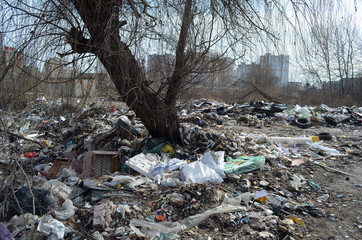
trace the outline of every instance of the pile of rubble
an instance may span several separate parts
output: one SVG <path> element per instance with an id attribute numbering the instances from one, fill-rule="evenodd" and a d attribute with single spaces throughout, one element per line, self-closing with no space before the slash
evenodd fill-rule
<path id="1" fill-rule="evenodd" d="M 361 209 L 361 178 L 351 171 L 361 160 L 361 129 L 362 108 L 354 107 L 331 108 L 325 105 L 317 107 L 286 106 L 278 104 L 259 102 L 230 105 L 205 99 L 179 102 L 182 139 L 184 145 L 174 145 L 161 138 L 151 138 L 133 112 L 120 103 L 111 108 L 98 107 L 96 103 L 86 107 L 79 113 L 67 112 L 59 101 L 48 101 L 41 98 L 22 111 L 10 112 L 0 111 L 1 124 L 0 175 L 1 186 L 0 209 L 0 239 L 273 239 L 314 239 L 327 236 L 314 231 L 317 226 L 309 226 L 308 223 L 330 222 L 338 224 L 339 218 L 335 203 L 348 196 L 350 209 Z M 362 221 L 359 216 L 349 222 L 350 227 L 340 237 L 358 238 L 362 228 Z M 345 187 L 345 192 L 335 191 L 323 177 L 328 178 L 334 176 L 348 180 L 352 193 Z M 334 233 L 327 239 L 338 239 Z"/>

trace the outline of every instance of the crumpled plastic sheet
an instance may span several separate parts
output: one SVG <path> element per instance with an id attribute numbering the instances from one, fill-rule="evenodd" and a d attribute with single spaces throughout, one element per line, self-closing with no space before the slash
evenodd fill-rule
<path id="1" fill-rule="evenodd" d="M 196 161 L 189 164 L 182 166 L 181 170 L 180 171 L 181 180 L 185 181 L 188 183 L 194 183 L 203 184 L 208 182 L 215 183 L 219 183 L 223 182 L 223 180 L 220 176 L 215 170 L 204 164 L 200 161 Z"/>
<path id="2" fill-rule="evenodd" d="M 175 158 L 171 159 L 167 162 L 157 162 L 152 168 L 149 173 L 154 178 L 156 175 L 161 174 L 166 172 L 170 172 L 174 171 L 178 169 L 182 166 L 187 164 L 187 162 L 186 161 Z"/>
<path id="3" fill-rule="evenodd" d="M 72 201 L 70 199 L 66 199 L 63 203 L 62 205 L 62 209 L 58 211 L 59 210 L 54 210 L 54 214 L 57 219 L 66 220 L 75 214 L 75 208 Z"/>
<path id="4" fill-rule="evenodd" d="M 157 189 L 157 186 L 150 178 L 146 177 L 137 177 L 136 181 L 133 182 L 128 185 L 131 189 L 135 189 L 136 191 L 136 187 L 141 185 L 145 185 L 144 184 L 150 187 L 152 188 L 150 189 Z"/>
<path id="5" fill-rule="evenodd" d="M 13 216 L 9 222 L 7 223 L 7 227 L 15 228 L 19 230 L 20 231 L 27 229 L 25 228 L 30 228 L 39 221 L 37 220 L 39 219 L 37 215 L 33 215 L 29 213 L 26 213 L 22 215 L 17 215 Z"/>
<path id="6" fill-rule="evenodd" d="M 203 213 L 194 215 L 187 218 L 178 222 L 159 222 L 159 223 L 136 219 L 132 219 L 130 222 L 130 226 L 133 231 L 139 236 L 146 237 L 155 237 L 162 233 L 177 233 L 193 227 L 197 225 L 208 218 L 214 214 L 227 213 L 241 211 L 245 211 L 248 209 L 245 207 L 240 205 L 241 200 L 241 196 L 235 197 L 230 196 L 226 194 L 223 203 L 219 206 L 215 208 L 207 210 Z"/>
<path id="7" fill-rule="evenodd" d="M 181 167 L 180 174 L 180 178 L 182 181 L 186 181 L 186 183 L 197 183 L 201 184 L 209 182 L 214 183 L 219 183 L 223 182 L 223 178 L 227 178 L 224 172 L 224 151 L 214 152 L 206 151 L 201 161 L 196 161 L 188 164 Z"/>
<path id="8" fill-rule="evenodd" d="M 316 150 L 314 149 L 319 149 L 323 151 L 326 155 L 327 154 L 334 156 L 345 156 L 348 154 L 343 154 L 338 151 L 335 149 L 324 146 L 323 146 L 320 144 L 324 141 L 319 141 L 321 142 L 307 143 L 311 149 Z"/>
<path id="9" fill-rule="evenodd" d="M 206 151 L 204 154 L 202 159 L 201 162 L 211 168 L 215 170 L 216 174 L 217 172 L 224 180 L 226 177 L 226 176 L 224 172 L 224 158 L 225 152 L 223 151 L 214 152 L 210 151 Z"/>
<path id="10" fill-rule="evenodd" d="M 48 236 L 47 240 L 59 240 L 64 239 L 65 231 L 65 227 L 63 223 L 55 219 L 50 215 L 46 215 L 42 217 L 37 228 L 37 231 L 41 232 Z"/>
<path id="11" fill-rule="evenodd" d="M 42 189 L 50 191 L 53 195 L 59 199 L 63 200 L 68 199 L 69 196 L 72 191 L 71 188 L 70 188 L 63 183 L 55 179 L 53 179 L 44 183 L 44 184 L 42 187 Z"/>

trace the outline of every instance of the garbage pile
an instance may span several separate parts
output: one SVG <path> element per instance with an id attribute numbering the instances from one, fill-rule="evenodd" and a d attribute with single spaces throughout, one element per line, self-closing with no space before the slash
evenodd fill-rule
<path id="1" fill-rule="evenodd" d="M 161 138 L 152 138 L 132 111 L 123 106 L 104 108 L 91 104 L 78 113 L 62 109 L 62 102 L 39 99 L 23 111 L 11 112 L 0 111 L 1 125 L 0 172 L 1 190 L 0 203 L 0 239 L 230 239 L 315 239 L 325 235 L 314 235 L 313 226 L 308 226 L 308 222 L 318 221 L 336 223 L 340 221 L 333 202 L 344 197 L 343 193 L 335 193 L 319 176 L 326 173 L 347 178 L 355 177 L 343 168 L 342 162 L 357 163 L 361 160 L 361 130 L 362 108 L 354 107 L 331 108 L 325 105 L 317 107 L 299 106 L 288 107 L 278 104 L 259 102 L 229 105 L 206 99 L 179 102 L 182 139 L 184 145 L 174 145 Z M 354 219 L 349 233 L 352 238 L 359 235 L 362 227 L 362 219 Z M 358 209 L 362 202 L 361 195 L 346 194 L 352 199 L 349 207 Z M 361 183 L 353 186 L 357 190 L 361 187 Z"/>
<path id="2" fill-rule="evenodd" d="M 339 124 L 353 124 L 361 127 L 362 108 L 354 106 L 350 107 L 345 107 L 331 108 L 324 104 L 318 107 L 306 106 L 302 107 L 298 105 L 293 106 L 289 108 L 282 104 L 268 103 L 263 101 L 229 105 L 203 99 L 204 100 L 196 100 L 189 102 L 180 103 L 181 106 L 185 105 L 181 112 L 181 116 L 191 121 L 200 126 L 216 124 L 220 125 L 229 123 L 241 125 L 257 127 L 258 128 L 265 127 L 269 127 L 273 125 L 294 125 L 300 128 L 304 129 L 317 125 L 333 127 Z"/>

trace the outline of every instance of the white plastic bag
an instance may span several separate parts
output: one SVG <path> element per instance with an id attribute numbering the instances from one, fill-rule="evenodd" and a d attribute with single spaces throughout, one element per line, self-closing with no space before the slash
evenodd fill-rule
<path id="1" fill-rule="evenodd" d="M 55 219 L 50 215 L 44 215 L 41 219 L 37 228 L 37 231 L 41 232 L 48 236 L 47 240 L 59 240 L 64 239 L 65 231 L 65 227 L 63 223 Z"/>
<path id="2" fill-rule="evenodd" d="M 224 172 L 224 156 L 225 152 L 223 151 L 214 152 L 206 151 L 204 154 L 202 160 L 201 158 L 201 162 L 217 172 L 221 178 L 225 179 L 226 177 L 225 173 Z"/>
<path id="3" fill-rule="evenodd" d="M 223 180 L 217 172 L 213 169 L 199 161 L 195 161 L 182 167 L 180 171 L 181 179 L 182 180 L 186 181 L 188 183 L 197 183 L 202 184 L 208 182 L 215 183 L 219 183 L 223 182 Z"/>
<path id="4" fill-rule="evenodd" d="M 70 199 L 66 199 L 62 205 L 62 210 L 56 211 L 58 210 L 54 210 L 54 214 L 57 219 L 63 220 L 67 220 L 67 219 L 75 214 L 75 206 L 74 208 L 73 203 Z"/>
<path id="5" fill-rule="evenodd" d="M 50 191 L 55 197 L 61 200 L 63 200 L 67 199 L 70 194 L 72 190 L 67 186 L 63 183 L 55 179 L 53 179 L 48 181 L 43 184 L 42 189 Z"/>

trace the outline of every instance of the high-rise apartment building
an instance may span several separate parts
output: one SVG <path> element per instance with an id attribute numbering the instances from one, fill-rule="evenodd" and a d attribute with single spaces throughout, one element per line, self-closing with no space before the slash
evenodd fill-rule
<path id="1" fill-rule="evenodd" d="M 238 79 L 242 81 L 240 82 L 247 80 L 248 76 L 252 74 L 251 70 L 253 66 L 257 66 L 259 70 L 268 70 L 273 77 L 277 78 L 277 83 L 279 87 L 286 87 L 288 82 L 289 68 L 289 56 L 285 55 L 273 55 L 268 53 L 260 57 L 260 63 L 258 64 L 255 63 L 251 64 L 242 63 L 238 65 L 237 74 Z"/>
<path id="2" fill-rule="evenodd" d="M 261 68 L 266 67 L 264 68 L 269 67 L 271 72 L 274 76 L 278 78 L 278 83 L 279 87 L 286 87 L 288 82 L 289 68 L 289 56 L 285 55 L 272 55 L 268 53 L 260 57 L 260 62 Z"/>

